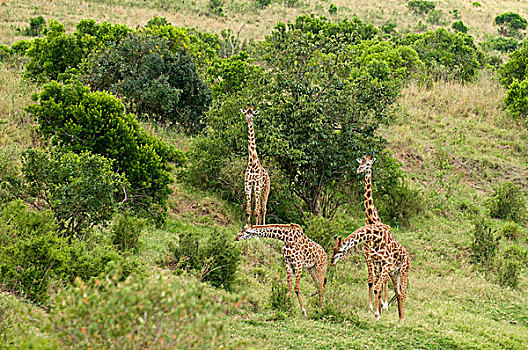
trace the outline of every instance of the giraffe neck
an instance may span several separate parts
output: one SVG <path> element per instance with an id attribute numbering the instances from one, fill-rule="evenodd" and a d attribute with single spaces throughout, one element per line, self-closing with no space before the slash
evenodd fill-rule
<path id="1" fill-rule="evenodd" d="M 364 204 L 366 219 L 366 225 L 382 223 L 379 217 L 376 207 L 374 206 L 372 194 L 372 184 L 371 186 L 372 171 L 368 170 L 365 175 L 365 185 L 364 200 Z"/>
<path id="2" fill-rule="evenodd" d="M 268 238 L 272 238 L 280 240 L 284 242 L 290 241 L 290 240 L 294 239 L 294 236 L 299 233 L 300 227 L 296 225 L 292 226 L 293 225 L 258 225 L 251 228 L 255 235 L 259 237 Z"/>
<path id="3" fill-rule="evenodd" d="M 360 243 L 368 240 L 373 238 L 369 238 L 368 235 L 369 231 L 366 230 L 365 227 L 361 227 L 345 238 L 344 242 L 345 250 L 343 251 L 347 251 L 355 246 Z"/>
<path id="4" fill-rule="evenodd" d="M 254 131 L 253 122 L 249 122 L 248 125 L 248 138 L 249 142 L 248 146 L 249 158 L 249 163 L 252 164 L 259 163 L 259 161 L 256 149 L 255 133 Z"/>

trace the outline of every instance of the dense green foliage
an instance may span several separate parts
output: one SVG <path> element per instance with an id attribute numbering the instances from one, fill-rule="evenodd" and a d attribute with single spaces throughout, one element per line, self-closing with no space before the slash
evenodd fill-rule
<path id="1" fill-rule="evenodd" d="M 84 230 L 105 222 L 112 218 L 117 209 L 118 195 L 122 195 L 125 181 L 122 175 L 117 174 L 112 171 L 112 162 L 101 156 L 85 152 L 78 155 L 74 153 L 54 151 L 49 155 L 43 151 L 29 149 L 22 157 L 22 170 L 25 182 L 25 191 L 22 195 L 27 200 L 37 203 L 46 203 L 53 212 L 56 219 L 59 224 L 60 231 L 64 231 L 67 235 L 79 234 Z"/>
<path id="2" fill-rule="evenodd" d="M 499 243 L 500 237 L 495 235 L 495 230 L 492 229 L 490 223 L 484 219 L 479 219 L 474 222 L 473 239 L 471 246 L 472 260 L 489 270 L 493 267 L 495 257 L 497 254 L 499 247 Z"/>
<path id="3" fill-rule="evenodd" d="M 121 251 L 137 251 L 139 243 L 139 238 L 146 225 L 145 220 L 137 218 L 127 212 L 126 212 L 117 216 L 114 221 L 111 228 L 112 236 L 112 243 Z"/>
<path id="4" fill-rule="evenodd" d="M 462 21 L 457 21 L 452 23 L 451 28 L 455 30 L 455 32 L 467 33 L 469 29 Z"/>
<path id="5" fill-rule="evenodd" d="M 35 213 L 30 210 L 21 202 L 15 201 L 7 204 L 0 212 L 0 288 L 22 296 L 38 304 L 46 304 L 49 299 L 48 291 L 53 278 L 61 277 L 69 258 L 63 249 L 66 245 L 66 240 L 59 236 L 57 226 L 50 211 Z"/>
<path id="6" fill-rule="evenodd" d="M 44 86 L 43 90 L 38 96 L 39 103 L 29 106 L 28 110 L 36 117 L 40 125 L 39 131 L 45 137 L 51 138 L 53 142 L 76 153 L 87 151 L 112 159 L 114 171 L 124 174 L 130 187 L 126 189 L 126 201 L 135 211 L 147 213 L 152 217 L 162 218 L 170 190 L 168 186 L 171 180 L 168 170 L 168 162 L 182 163 L 186 157 L 182 152 L 147 133 L 138 123 L 133 114 L 126 114 L 122 102 L 106 92 L 90 92 L 90 88 L 77 84 L 62 85 L 56 82 L 52 82 Z"/>
<path id="7" fill-rule="evenodd" d="M 528 24 L 528 21 L 517 13 L 510 12 L 506 12 L 499 15 L 495 17 L 494 23 L 499 27 L 499 31 L 502 36 L 510 36 L 516 34 L 518 30 L 525 30 Z"/>
<path id="8" fill-rule="evenodd" d="M 190 57 L 183 48 L 173 51 L 169 50 L 169 42 L 165 38 L 137 33 L 128 36 L 117 44 L 110 44 L 92 54 L 81 67 L 81 81 L 97 91 L 108 91 L 122 97 L 125 104 L 129 110 L 164 123 L 172 123 L 177 125 L 187 132 L 198 132 L 203 126 L 202 116 L 210 103 L 210 91 L 197 74 L 195 65 Z"/>
<path id="9" fill-rule="evenodd" d="M 79 280 L 68 290 L 62 292 L 56 300 L 57 306 L 51 312 L 47 322 L 40 325 L 42 331 L 52 331 L 57 334 L 56 346 L 65 347 L 80 346 L 98 348 L 113 346 L 121 348 L 132 347 L 144 348 L 150 346 L 165 348 L 192 348 L 203 349 L 217 346 L 222 338 L 223 320 L 222 312 L 227 308 L 219 303 L 224 300 L 218 296 L 212 297 L 211 292 L 204 285 L 163 274 L 155 274 L 147 278 L 132 276 L 123 281 L 119 281 L 112 276 L 87 284 Z"/>
<path id="10" fill-rule="evenodd" d="M 409 34 L 403 39 L 402 43 L 410 46 L 415 49 L 419 56 L 426 66 L 429 74 L 435 79 L 452 79 L 465 82 L 474 79 L 483 60 L 483 53 L 479 50 L 475 44 L 472 36 L 460 32 L 456 33 L 451 33 L 442 27 L 434 31 L 421 34 Z"/>
<path id="11" fill-rule="evenodd" d="M 431 11 L 435 9 L 436 5 L 433 1 L 421 0 L 408 0 L 407 5 L 411 10 L 417 14 L 426 14 Z"/>
<path id="12" fill-rule="evenodd" d="M 501 85 L 506 88 L 510 86 L 515 80 L 521 81 L 525 80 L 528 75 L 528 46 L 524 46 L 516 51 L 510 54 L 509 59 L 506 63 L 501 66 L 499 70 L 500 80 Z"/>
<path id="13" fill-rule="evenodd" d="M 489 212 L 491 217 L 518 222 L 522 222 L 526 217 L 526 200 L 524 192 L 520 186 L 510 182 L 509 182 L 498 185 L 494 190 L 494 192 L 488 201 Z"/>
<path id="14" fill-rule="evenodd" d="M 528 81 L 524 80 L 520 82 L 515 79 L 511 85 L 510 85 L 505 97 L 504 101 L 505 105 L 512 115 L 517 118 L 521 120 L 525 120 L 528 115 Z"/>
<path id="15" fill-rule="evenodd" d="M 131 29 L 124 25 L 112 24 L 105 22 L 98 24 L 93 20 L 83 20 L 78 23 L 75 32 L 71 34 L 66 34 L 64 25 L 54 20 L 50 20 L 47 28 L 45 37 L 33 39 L 31 46 L 27 52 L 30 60 L 26 67 L 26 76 L 41 82 L 59 79 L 60 75 L 78 67 L 83 58 L 102 44 L 112 42 L 117 42 L 124 38 Z"/>

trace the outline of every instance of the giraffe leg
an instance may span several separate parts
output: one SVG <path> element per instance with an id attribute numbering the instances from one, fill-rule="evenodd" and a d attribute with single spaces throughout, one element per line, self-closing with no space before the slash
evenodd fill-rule
<path id="1" fill-rule="evenodd" d="M 324 302 L 324 294 L 326 282 L 326 275 L 327 265 L 326 260 L 320 267 L 316 267 L 316 273 L 318 278 L 319 286 L 319 309 L 322 314 Z"/>
<path id="2" fill-rule="evenodd" d="M 287 279 L 288 289 L 287 296 L 288 300 L 291 296 L 292 286 L 293 269 L 288 259 L 286 258 L 285 257 L 286 271 L 287 275 Z M 284 256 L 285 253 L 285 248 L 284 246 L 282 250 Z"/>
<path id="3" fill-rule="evenodd" d="M 263 175 L 264 184 L 262 190 L 262 225 L 266 225 L 266 215 L 268 202 L 268 198 L 270 191 L 270 178 L 268 172 L 264 169 L 262 169 Z"/>
<path id="4" fill-rule="evenodd" d="M 400 296 L 398 299 L 398 306 L 399 318 L 400 322 L 404 320 L 404 313 L 405 303 L 407 295 L 407 287 L 408 279 L 410 272 L 410 260 L 408 263 L 404 263 L 401 270 L 400 277 L 400 284 L 399 288 L 400 292 Z"/>
<path id="5" fill-rule="evenodd" d="M 373 308 L 372 297 L 373 290 L 374 274 L 373 272 L 374 268 L 373 264 L 368 248 L 364 244 L 363 249 L 368 271 L 368 281 L 367 279 L 369 290 L 369 308 L 372 312 Z"/>
<path id="6" fill-rule="evenodd" d="M 375 319 L 379 320 L 381 316 L 381 310 L 382 288 L 385 282 L 389 277 L 388 271 L 388 267 L 389 266 L 386 265 L 382 266 L 380 276 L 377 278 L 375 288 L 374 286 L 374 291 L 376 304 Z"/>
<path id="7" fill-rule="evenodd" d="M 261 196 L 262 188 L 261 179 L 258 179 L 255 185 L 255 193 L 254 191 L 255 197 L 255 217 L 256 223 L 257 225 L 261 225 L 262 218 L 261 213 Z"/>
<path id="8" fill-rule="evenodd" d="M 311 276 L 314 281 L 317 287 L 318 285 L 318 278 L 317 276 L 315 267 L 310 267 L 312 268 L 308 268 L 307 270 Z M 318 294 L 318 291 L 311 295 L 314 296 Z"/>
<path id="9" fill-rule="evenodd" d="M 252 182 L 250 177 L 247 171 L 246 172 L 245 181 L 245 185 L 246 205 L 246 211 L 248 219 L 247 218 L 247 223 L 251 225 L 251 217 L 252 213 L 251 209 L 252 189 Z"/>
<path id="10" fill-rule="evenodd" d="M 295 292 L 297 296 L 303 315 L 305 316 L 307 315 L 306 310 L 304 307 L 300 293 L 300 280 L 302 272 L 302 264 L 298 263 L 294 266 L 295 272 Z"/>
<path id="11" fill-rule="evenodd" d="M 382 308 L 388 311 L 389 304 L 388 303 L 388 290 L 389 278 L 387 278 L 387 279 L 384 286 L 384 290 L 385 298 L 384 302 L 382 302 Z"/>

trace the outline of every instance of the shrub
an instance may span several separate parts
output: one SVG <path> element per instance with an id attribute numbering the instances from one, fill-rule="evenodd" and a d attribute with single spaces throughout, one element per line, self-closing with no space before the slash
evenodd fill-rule
<path id="1" fill-rule="evenodd" d="M 15 201 L 7 204 L 0 212 L 0 288 L 22 296 L 39 305 L 47 305 L 49 298 L 50 283 L 53 279 L 61 276 L 61 272 L 68 263 L 68 249 L 67 242 L 57 234 L 57 226 L 50 211 L 44 211 L 39 213 L 31 212 L 21 201 Z"/>
<path id="2" fill-rule="evenodd" d="M 122 97 L 128 109 L 140 115 L 145 115 L 163 122 L 175 124 L 185 131 L 191 133 L 196 133 L 204 127 L 202 116 L 211 103 L 210 91 L 197 74 L 196 67 L 191 58 L 182 48 L 173 51 L 169 50 L 169 42 L 165 38 L 137 33 L 128 36 L 117 44 L 109 44 L 104 49 L 94 52 L 81 66 L 81 81 L 91 86 L 93 90 L 108 91 Z"/>
<path id="3" fill-rule="evenodd" d="M 507 12 L 496 16 L 494 23 L 499 27 L 499 32 L 503 36 L 510 36 L 517 33 L 518 30 L 525 30 L 528 24 L 527 20 L 516 13 L 511 12 Z"/>
<path id="4" fill-rule="evenodd" d="M 122 281 L 111 277 L 102 278 L 94 282 L 85 284 L 78 279 L 73 287 L 62 291 L 55 301 L 55 306 L 40 327 L 42 332 L 56 334 L 61 346 L 67 348 L 76 347 L 100 349 L 113 347 L 118 348 L 142 348 L 155 347 L 175 349 L 196 349 L 218 348 L 222 342 L 223 314 L 229 308 L 220 304 L 229 300 L 229 304 L 234 303 L 227 297 L 213 293 L 202 284 L 162 273 L 156 273 L 150 278 L 131 276 Z"/>
<path id="5" fill-rule="evenodd" d="M 496 268 L 497 282 L 503 287 L 507 286 L 513 288 L 517 288 L 519 282 L 519 278 L 521 270 L 520 263 L 514 258 L 501 258 L 496 259 Z"/>
<path id="6" fill-rule="evenodd" d="M 528 71 L 527 69 L 528 65 L 528 46 L 522 46 L 521 48 L 514 52 L 510 54 L 508 61 L 499 68 L 500 82 L 503 87 L 508 88 L 516 79 L 520 82 L 526 79 Z"/>
<path id="7" fill-rule="evenodd" d="M 199 277 L 200 281 L 205 281 L 216 287 L 221 287 L 227 290 L 232 290 L 241 253 L 239 247 L 234 242 L 232 235 L 228 232 L 223 230 L 219 231 L 215 230 L 206 237 L 200 237 L 196 231 L 188 231 L 180 234 L 180 240 L 178 245 L 171 248 L 174 256 L 180 267 L 185 270 L 194 271 Z"/>
<path id="8" fill-rule="evenodd" d="M 528 115 L 528 80 L 524 80 L 521 82 L 514 80 L 512 84 L 510 85 L 508 90 L 504 99 L 504 103 L 506 107 L 514 117 L 521 120 L 525 120 Z"/>
<path id="9" fill-rule="evenodd" d="M 517 223 L 509 221 L 509 222 L 504 223 L 500 230 L 500 236 L 507 238 L 507 239 L 515 241 L 519 239 L 521 234 L 519 225 Z"/>
<path id="10" fill-rule="evenodd" d="M 385 223 L 397 226 L 408 226 L 410 222 L 410 219 L 422 212 L 424 204 L 423 194 L 418 190 L 411 188 L 404 182 L 401 179 L 396 185 L 391 187 L 385 194 L 381 196 L 379 203 L 379 213 Z"/>
<path id="11" fill-rule="evenodd" d="M 455 30 L 455 32 L 467 33 L 469 29 L 467 26 L 466 27 L 462 21 L 457 21 L 452 23 L 451 28 Z"/>
<path id="12" fill-rule="evenodd" d="M 38 202 L 46 203 L 53 212 L 58 223 L 61 232 L 65 232 L 69 235 L 78 234 L 82 231 L 95 225 L 104 223 L 112 217 L 117 208 L 117 196 L 123 194 L 124 178 L 112 171 L 112 162 L 102 156 L 84 152 L 79 155 L 69 152 L 52 151 L 51 156 L 42 150 L 30 149 L 23 154 L 22 159 L 26 193 Z"/>
<path id="13" fill-rule="evenodd" d="M 473 241 L 470 247 L 472 262 L 480 264 L 484 267 L 489 270 L 492 266 L 495 257 L 498 252 L 500 237 L 495 237 L 495 231 L 491 229 L 490 225 L 485 219 L 479 219 L 474 222 Z"/>
<path id="14" fill-rule="evenodd" d="M 54 20 L 50 20 L 46 32 L 46 36 L 42 38 L 35 38 L 27 52 L 30 60 L 26 66 L 25 76 L 41 82 L 45 82 L 59 79 L 62 74 L 77 68 L 82 60 L 92 51 L 97 47 L 108 42 L 115 42 L 121 40 L 131 29 L 124 25 L 115 25 L 104 22 L 100 25 L 96 24 L 94 20 L 81 20 L 77 25 L 77 30 L 71 34 L 66 34 L 64 25 Z"/>
<path id="15" fill-rule="evenodd" d="M 222 0 L 208 0 L 207 7 L 208 13 L 214 15 L 220 16 L 224 16 L 223 9 L 223 4 L 224 4 Z"/>
<path id="16" fill-rule="evenodd" d="M 435 9 L 435 4 L 433 1 L 421 0 L 410 0 L 406 3 L 410 10 L 417 14 L 426 14 L 431 11 Z"/>
<path id="17" fill-rule="evenodd" d="M 480 7 L 483 6 L 479 3 L 481 2 L 476 1 L 472 3 L 472 6 L 476 7 Z"/>
<path id="18" fill-rule="evenodd" d="M 425 65 L 429 74 L 436 79 L 467 81 L 474 79 L 484 58 L 484 54 L 479 50 L 475 44 L 472 36 L 462 33 L 451 33 L 442 27 L 433 32 L 429 32 L 422 34 L 409 34 L 403 39 L 402 44 L 409 45 L 414 48 Z"/>
<path id="19" fill-rule="evenodd" d="M 287 284 L 282 281 L 274 279 L 271 286 L 270 300 L 270 304 L 273 309 L 283 313 L 290 314 L 293 309 L 293 305 L 291 297 L 287 297 L 288 289 Z"/>
<path id="20" fill-rule="evenodd" d="M 113 223 L 111 228 L 113 244 L 121 251 L 133 250 L 137 250 L 138 247 L 139 237 L 146 224 L 144 220 L 135 217 L 126 211 L 124 214 L 118 214 Z"/>
<path id="21" fill-rule="evenodd" d="M 336 14 L 338 9 L 336 5 L 332 3 L 329 5 L 328 12 L 330 15 L 334 15 Z"/>
<path id="22" fill-rule="evenodd" d="M 431 10 L 428 14 L 426 20 L 429 23 L 437 25 L 446 25 L 448 22 L 446 17 L 443 11 L 441 10 Z"/>
<path id="23" fill-rule="evenodd" d="M 27 40 L 20 40 L 12 44 L 10 52 L 11 51 L 12 54 L 16 54 L 24 56 L 26 55 L 28 51 L 32 44 L 32 42 Z"/>
<path id="24" fill-rule="evenodd" d="M 256 6 L 262 9 L 265 8 L 271 4 L 271 0 L 254 0 Z"/>
<path id="25" fill-rule="evenodd" d="M 46 29 L 46 22 L 43 16 L 39 15 L 41 16 L 30 18 L 30 26 L 21 31 L 21 34 L 25 36 L 39 36 L 44 33 L 45 33 Z"/>
<path id="26" fill-rule="evenodd" d="M 26 108 L 38 119 L 40 135 L 51 138 L 53 143 L 61 144 L 64 149 L 78 153 L 89 151 L 112 160 L 113 170 L 124 175 L 130 186 L 127 191 L 125 205 L 131 207 L 135 212 L 162 220 L 165 214 L 167 201 L 170 190 L 169 185 L 171 178 L 168 172 L 168 162 L 182 163 L 186 160 L 183 152 L 148 134 L 139 124 L 132 114 L 126 114 L 124 106 L 117 98 L 105 92 L 90 92 L 90 88 L 76 83 L 65 85 L 55 82 L 51 82 L 43 87 L 43 91 L 35 98 L 40 102 Z"/>
<path id="27" fill-rule="evenodd" d="M 500 184 L 496 187 L 495 187 L 493 195 L 488 199 L 487 203 L 491 217 L 517 222 L 521 222 L 526 216 L 526 202 L 524 192 L 520 186 L 510 182 Z"/>
<path id="28" fill-rule="evenodd" d="M 344 232 L 352 232 L 359 227 L 356 222 L 349 216 L 339 215 L 332 219 L 326 218 L 316 215 L 310 215 L 305 221 L 306 228 L 305 229 L 305 234 L 313 240 L 321 245 L 329 255 L 332 251 L 334 243 L 333 237 L 337 235 L 342 236 Z M 364 220 L 360 221 L 364 224 Z"/>
<path id="29" fill-rule="evenodd" d="M 516 51 L 519 46 L 519 43 L 517 39 L 509 37 L 497 37 L 488 39 L 481 43 L 481 46 L 489 50 L 496 50 L 505 53 Z"/>

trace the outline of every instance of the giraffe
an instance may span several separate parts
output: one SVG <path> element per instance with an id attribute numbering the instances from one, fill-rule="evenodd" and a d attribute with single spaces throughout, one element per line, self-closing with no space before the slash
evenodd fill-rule
<path id="1" fill-rule="evenodd" d="M 249 106 L 245 110 L 241 109 L 242 113 L 244 113 L 248 124 L 249 154 L 248 162 L 245 174 L 245 180 L 246 210 L 248 217 L 247 223 L 251 224 L 252 206 L 252 194 L 254 191 L 255 203 L 255 215 L 256 225 L 265 224 L 267 202 L 270 190 L 270 178 L 268 173 L 262 166 L 258 158 L 256 147 L 253 120 L 254 115 L 257 115 L 259 111 L 254 109 L 254 105 Z"/>
<path id="2" fill-rule="evenodd" d="M 378 214 L 378 212 L 373 202 L 372 193 L 372 186 L 371 182 L 372 176 L 372 165 L 376 159 L 369 156 L 363 155 L 362 158 L 358 158 L 357 161 L 359 164 L 356 174 L 365 173 L 365 181 L 364 204 L 366 220 L 366 225 L 379 224 L 383 224 Z M 368 279 L 367 281 L 369 289 L 369 309 L 373 310 L 372 300 L 374 276 L 374 267 L 371 256 L 371 248 L 368 244 L 364 244 L 363 249 L 368 271 Z M 389 303 L 387 302 L 388 298 L 388 279 L 384 287 L 385 293 L 385 300 L 382 304 L 382 307 L 386 310 L 388 310 Z"/>
<path id="3" fill-rule="evenodd" d="M 303 304 L 300 293 L 300 280 L 303 268 L 307 269 L 316 284 L 318 288 L 319 300 L 319 308 L 322 313 L 324 288 L 326 283 L 327 259 L 327 254 L 323 248 L 304 234 L 302 229 L 298 224 L 293 224 L 281 225 L 277 224 L 273 225 L 255 225 L 257 226 L 246 225 L 236 237 L 236 241 L 257 237 L 267 237 L 282 240 L 285 244 L 282 250 L 286 266 L 288 289 L 287 298 L 291 296 L 293 274 L 295 274 L 295 290 L 303 315 L 306 316 L 306 310 Z"/>
<path id="4" fill-rule="evenodd" d="M 375 319 L 378 320 L 381 316 L 381 294 L 383 283 L 390 277 L 392 281 L 398 304 L 399 317 L 400 321 L 404 321 L 404 309 L 407 292 L 406 290 L 411 266 L 411 258 L 404 246 L 397 241 L 392 234 L 389 226 L 381 224 L 363 226 L 355 231 L 343 240 L 341 237 L 334 237 L 335 243 L 331 264 L 333 266 L 353 247 L 362 242 L 371 243 L 374 251 L 371 256 L 375 265 L 379 267 L 381 272 L 377 277 L 375 282 L 374 291 L 376 303 Z"/>

